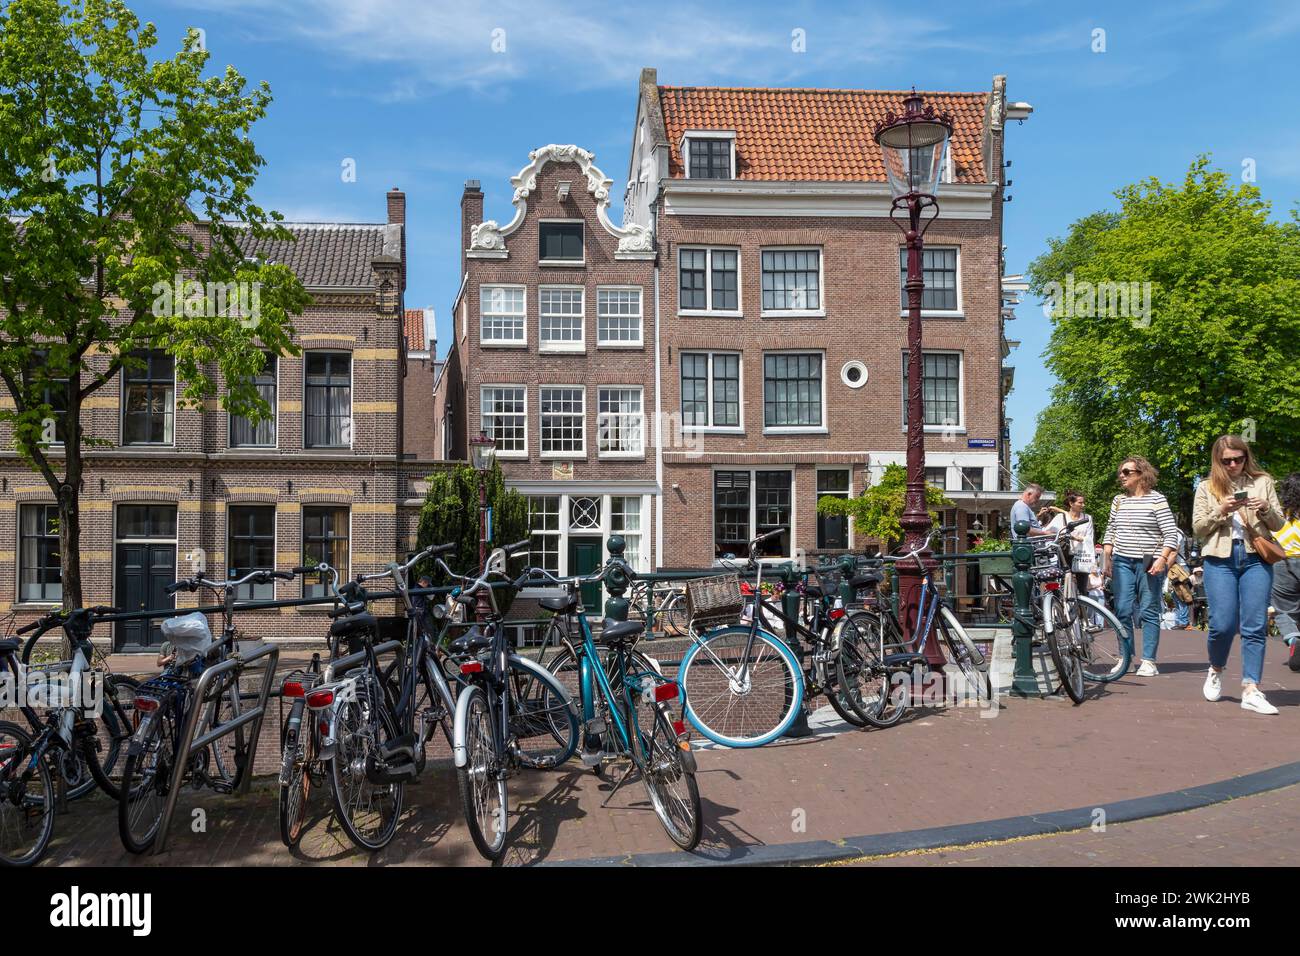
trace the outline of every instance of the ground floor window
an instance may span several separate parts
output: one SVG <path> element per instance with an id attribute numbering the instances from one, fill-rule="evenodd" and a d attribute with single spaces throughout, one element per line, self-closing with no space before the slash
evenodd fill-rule
<path id="1" fill-rule="evenodd" d="M 254 570 L 275 570 L 275 506 L 231 506 L 228 510 L 228 537 L 227 564 L 229 578 L 239 578 Z M 273 582 L 245 584 L 237 590 L 236 600 L 274 600 L 275 591 Z"/>
<path id="2" fill-rule="evenodd" d="M 849 549 L 849 519 L 844 516 L 823 515 L 819 514 L 817 520 L 817 549 L 822 550 Z M 847 499 L 850 493 L 850 469 L 822 469 L 817 471 L 817 496 L 819 500 L 824 497 L 831 497 Z"/>
<path id="3" fill-rule="evenodd" d="M 583 552 L 580 559 L 574 556 L 574 543 L 597 543 L 600 562 L 607 557 L 608 538 L 615 533 L 625 538 L 625 558 L 635 570 L 646 570 L 650 567 L 647 530 L 650 512 L 649 495 L 583 494 L 528 495 L 531 547 L 529 560 L 532 565 L 545 568 L 558 576 L 568 576 L 580 573 L 572 566 L 575 560 L 589 560 L 589 550 Z"/>
<path id="4" fill-rule="evenodd" d="M 731 554 L 741 559 L 748 554 L 748 544 L 755 537 L 780 528 L 781 533 L 760 544 L 760 555 L 766 557 L 792 557 L 792 539 L 791 535 L 793 476 L 789 469 L 773 471 L 718 471 L 714 473 L 714 515 L 715 557 Z"/>
<path id="5" fill-rule="evenodd" d="M 560 496 L 529 496 L 530 530 L 531 534 L 530 565 L 543 568 L 557 575 L 561 572 L 559 559 L 561 542 L 560 521 Z"/>
<path id="6" fill-rule="evenodd" d="M 303 506 L 303 566 L 312 567 L 325 563 L 339 570 L 341 581 L 348 577 L 348 547 L 349 513 L 347 507 L 335 506 Z M 304 579 L 303 594 L 304 598 L 328 596 L 328 582 L 320 582 L 317 577 L 309 576 Z"/>

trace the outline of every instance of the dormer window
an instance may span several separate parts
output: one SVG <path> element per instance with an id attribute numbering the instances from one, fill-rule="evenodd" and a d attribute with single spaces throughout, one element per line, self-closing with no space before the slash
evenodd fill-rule
<path id="1" fill-rule="evenodd" d="M 689 179 L 733 179 L 735 166 L 734 131 L 689 131 L 683 138 L 683 158 Z"/>

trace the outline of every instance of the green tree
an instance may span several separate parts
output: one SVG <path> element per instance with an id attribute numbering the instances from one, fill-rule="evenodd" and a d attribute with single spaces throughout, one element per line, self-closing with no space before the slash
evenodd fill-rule
<path id="1" fill-rule="evenodd" d="M 443 558 L 454 572 L 469 574 L 479 568 L 479 474 L 471 465 L 457 465 L 431 475 L 418 526 L 417 536 L 418 548 L 447 543 L 457 543 L 457 550 Z M 515 490 L 506 488 L 499 463 L 495 462 L 486 476 L 486 500 L 492 511 L 492 536 L 490 546 L 513 543 L 529 536 L 528 500 Z M 440 576 L 431 565 L 419 569 L 419 573 L 428 573 L 437 584 Z"/>
<path id="2" fill-rule="evenodd" d="M 887 465 L 880 480 L 865 488 L 859 496 L 852 498 L 825 496 L 818 499 L 817 514 L 829 516 L 846 516 L 853 519 L 856 534 L 880 540 L 885 550 L 893 550 L 903 538 L 900 520 L 904 510 L 907 478 L 906 469 L 901 465 Z M 937 508 L 953 505 L 941 489 L 926 483 L 926 499 L 932 522 L 938 523 Z"/>
<path id="3" fill-rule="evenodd" d="M 138 349 L 163 349 L 174 357 L 181 406 L 198 404 L 224 380 L 223 407 L 258 420 L 271 414 L 250 381 L 269 353 L 293 353 L 291 316 L 303 310 L 308 296 L 287 267 L 244 261 L 237 236 L 292 238 L 249 197 L 262 160 L 248 134 L 271 100 L 266 84 L 247 92 L 244 78 L 230 66 L 219 76 L 202 75 L 208 57 L 195 30 L 188 31 L 181 50 L 168 59 L 150 59 L 157 35 L 119 0 L 15 0 L 0 11 L 0 340 L 0 376 L 12 399 L 0 416 L 12 424 L 14 449 L 43 478 L 57 496 L 64 607 L 80 606 L 79 501 L 86 447 L 104 442 L 86 435 L 81 421 L 85 402 L 124 369 L 140 363 L 129 354 Z M 63 442 L 60 454 L 50 454 L 51 438 Z"/>
<path id="4" fill-rule="evenodd" d="M 1091 506 L 1102 512 L 1115 491 L 1113 472 L 1124 455 L 1143 454 L 1161 470 L 1160 486 L 1188 526 L 1195 479 L 1207 471 L 1209 446 L 1219 434 L 1236 431 L 1251 440 L 1263 465 L 1278 473 L 1300 466 L 1300 224 L 1294 209 L 1288 222 L 1270 219 L 1271 208 L 1252 184 L 1234 185 L 1202 156 L 1193 162 L 1181 186 L 1151 179 L 1117 190 L 1120 211 L 1093 214 L 1075 223 L 1067 237 L 1050 241 L 1049 251 L 1032 263 L 1028 275 L 1033 292 L 1053 299 L 1053 332 L 1044 358 L 1057 380 L 1049 407 L 1041 413 L 1036 437 L 1017 460 L 1020 476 L 1062 491 L 1067 484 L 1093 495 Z"/>

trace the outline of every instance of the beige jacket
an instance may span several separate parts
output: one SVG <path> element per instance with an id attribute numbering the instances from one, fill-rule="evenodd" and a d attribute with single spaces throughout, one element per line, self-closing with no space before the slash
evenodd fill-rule
<path id="1" fill-rule="evenodd" d="M 1211 491 L 1208 479 L 1202 479 L 1196 491 L 1193 509 L 1192 530 L 1201 543 L 1202 556 L 1225 558 L 1232 554 L 1232 515 L 1224 516 L 1220 510 L 1221 500 Z M 1279 530 L 1284 524 L 1282 510 L 1276 494 L 1274 481 L 1271 477 L 1262 475 L 1252 479 L 1245 479 L 1237 482 L 1234 488 L 1247 490 L 1249 497 L 1258 498 L 1268 502 L 1268 510 L 1261 514 L 1255 513 L 1252 509 L 1244 508 L 1237 512 L 1253 531 L 1260 535 Z M 1254 553 L 1250 537 L 1244 537 L 1247 552 Z"/>

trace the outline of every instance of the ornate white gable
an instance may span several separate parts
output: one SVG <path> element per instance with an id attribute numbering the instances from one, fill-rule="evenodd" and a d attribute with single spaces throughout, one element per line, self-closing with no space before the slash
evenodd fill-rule
<path id="1" fill-rule="evenodd" d="M 470 253 L 478 252 L 496 254 L 506 251 L 506 239 L 520 227 L 526 215 L 528 198 L 537 185 L 537 176 L 548 162 L 575 163 L 583 174 L 587 190 L 596 200 L 598 218 L 602 226 L 618 240 L 616 255 L 637 258 L 653 253 L 653 235 L 649 227 L 636 224 L 618 227 L 609 220 L 608 211 L 612 181 L 594 163 L 594 154 L 578 146 L 550 144 L 531 151 L 529 164 L 510 180 L 514 189 L 512 201 L 516 209 L 513 219 L 503 227 L 493 219 L 471 227 Z"/>

